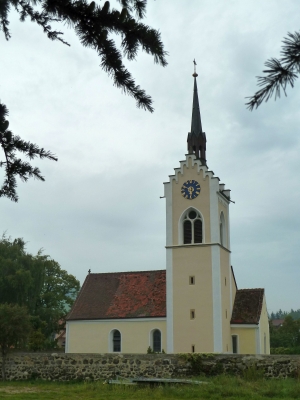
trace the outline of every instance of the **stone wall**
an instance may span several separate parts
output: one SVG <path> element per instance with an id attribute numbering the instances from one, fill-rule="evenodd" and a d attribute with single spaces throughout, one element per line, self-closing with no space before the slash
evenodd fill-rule
<path id="1" fill-rule="evenodd" d="M 6 363 L 6 374 L 8 380 L 42 379 L 59 381 L 80 380 L 96 380 L 113 378 L 117 376 L 124 377 L 157 377 L 161 378 L 188 377 L 203 375 L 210 376 L 224 373 L 237 375 L 254 374 L 258 373 L 267 377 L 283 378 L 288 377 L 300 377 L 300 356 L 273 355 L 269 356 L 222 355 L 194 354 L 175 355 L 159 354 L 123 354 L 119 355 L 113 354 L 74 354 L 54 353 L 50 354 L 42 353 L 11 353 L 8 357 Z M 0 358 L 0 371 L 2 361 Z"/>

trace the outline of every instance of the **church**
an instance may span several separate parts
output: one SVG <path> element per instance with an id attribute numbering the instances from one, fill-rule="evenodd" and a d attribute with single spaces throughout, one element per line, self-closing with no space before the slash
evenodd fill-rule
<path id="1" fill-rule="evenodd" d="M 174 172 L 164 184 L 166 205 L 166 269 L 135 272 L 99 273 L 89 273 L 73 306 L 67 317 L 65 352 L 70 353 L 145 353 L 150 349 L 154 352 L 179 353 L 217 353 L 270 354 L 268 315 L 264 288 L 238 289 L 231 263 L 229 206 L 231 202 L 230 191 L 207 166 L 206 153 L 206 135 L 202 128 L 197 88 L 197 74 L 194 70 L 194 84 L 191 128 L 187 138 L 187 153 Z"/>

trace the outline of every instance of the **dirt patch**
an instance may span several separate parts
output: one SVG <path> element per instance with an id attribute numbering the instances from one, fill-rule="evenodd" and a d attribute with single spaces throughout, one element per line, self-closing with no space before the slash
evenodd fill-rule
<path id="1" fill-rule="evenodd" d="M 5 387 L 0 387 L 0 392 L 8 393 L 9 394 L 26 393 L 32 393 L 43 392 L 40 390 L 35 388 L 21 387 L 17 388 L 12 386 L 7 386 Z"/>

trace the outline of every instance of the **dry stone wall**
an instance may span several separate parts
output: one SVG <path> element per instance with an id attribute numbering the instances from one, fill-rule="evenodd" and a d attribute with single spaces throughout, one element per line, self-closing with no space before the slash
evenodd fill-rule
<path id="1" fill-rule="evenodd" d="M 97 380 L 114 378 L 118 376 L 127 378 L 134 377 L 155 377 L 162 378 L 211 376 L 224 373 L 234 375 L 242 375 L 246 373 L 258 373 L 271 378 L 300 377 L 300 356 L 293 356 L 275 355 L 269 356 L 237 355 L 218 355 L 196 354 L 171 355 L 165 354 L 148 354 L 144 355 L 134 354 L 74 354 L 54 353 L 50 354 L 30 353 L 13 353 L 8 356 L 6 363 L 6 374 L 8 380 L 21 380 L 36 379 L 62 381 L 89 380 Z M 0 371 L 2 362 L 0 357 Z"/>

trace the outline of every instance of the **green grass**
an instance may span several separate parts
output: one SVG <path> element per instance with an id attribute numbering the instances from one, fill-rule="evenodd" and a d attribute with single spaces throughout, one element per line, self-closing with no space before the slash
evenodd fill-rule
<path id="1" fill-rule="evenodd" d="M 115 399 L 122 400 L 152 400 L 159 399 L 164 400 L 187 399 L 223 399 L 227 400 L 234 399 L 300 399 L 300 381 L 295 379 L 267 380 L 260 378 L 253 380 L 224 376 L 217 376 L 219 377 L 209 379 L 203 378 L 208 384 L 198 386 L 194 385 L 186 386 L 169 386 L 152 388 L 136 386 L 106 385 L 101 382 L 81 383 L 65 383 L 36 381 L 26 382 L 0 382 L 0 399 L 29 400 L 62 400 L 66 399 L 71 400 L 111 400 Z"/>

